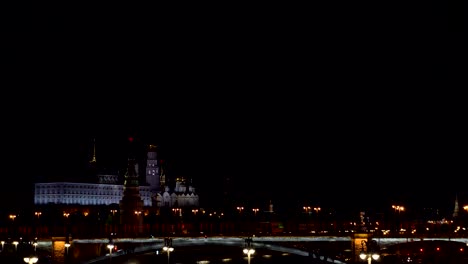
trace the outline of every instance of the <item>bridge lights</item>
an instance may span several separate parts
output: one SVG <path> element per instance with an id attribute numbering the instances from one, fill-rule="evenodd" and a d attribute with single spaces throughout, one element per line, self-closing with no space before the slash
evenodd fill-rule
<path id="1" fill-rule="evenodd" d="M 371 240 L 370 242 L 363 240 L 361 242 L 361 251 L 359 257 L 363 260 L 367 260 L 367 264 L 371 264 L 373 260 L 377 261 L 380 257 L 379 250 L 379 248 L 376 241 L 375 240 Z"/>

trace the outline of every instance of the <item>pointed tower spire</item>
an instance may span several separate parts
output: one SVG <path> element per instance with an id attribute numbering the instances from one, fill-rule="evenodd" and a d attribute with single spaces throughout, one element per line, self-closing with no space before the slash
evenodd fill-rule
<path id="1" fill-rule="evenodd" d="M 91 159 L 90 163 L 95 164 L 96 162 L 96 148 L 95 137 L 93 140 L 93 152 L 92 161 Z"/>
<path id="2" fill-rule="evenodd" d="M 165 169 L 163 165 L 164 161 L 162 160 L 160 160 L 160 186 L 161 190 L 165 190 L 166 184 L 167 186 L 166 181 L 166 174 Z"/>
<path id="3" fill-rule="evenodd" d="M 453 218 L 457 218 L 459 214 L 459 205 L 458 200 L 458 196 L 456 193 L 455 199 L 455 203 L 453 215 Z"/>

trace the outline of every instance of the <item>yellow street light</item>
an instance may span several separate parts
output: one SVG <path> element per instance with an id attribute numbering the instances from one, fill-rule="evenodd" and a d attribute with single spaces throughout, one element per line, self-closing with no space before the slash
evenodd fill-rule
<path id="1" fill-rule="evenodd" d="M 67 241 L 66 243 L 65 241 L 64 247 L 65 245 L 66 255 L 68 255 L 68 251 L 70 246 L 72 245 Z"/>
<path id="2" fill-rule="evenodd" d="M 36 211 L 35 214 L 35 216 L 37 216 L 38 220 L 39 218 L 42 214 L 42 212 L 38 211 Z"/>
<path id="3" fill-rule="evenodd" d="M 168 256 L 168 264 L 169 264 L 170 260 L 170 253 L 174 251 L 174 248 L 172 246 L 172 239 L 170 238 L 165 238 L 164 240 L 165 244 L 163 248 L 163 251 L 166 251 Z"/>
<path id="4" fill-rule="evenodd" d="M 15 252 L 17 249 L 17 247 L 19 243 L 18 241 L 13 241 L 13 243 L 15 247 Z"/>
<path id="5" fill-rule="evenodd" d="M 248 264 L 250 264 L 251 255 L 255 253 L 255 249 L 253 247 L 252 242 L 252 238 L 250 237 L 245 239 L 245 244 L 243 249 L 243 253 L 247 255 Z"/>
<path id="6" fill-rule="evenodd" d="M 255 215 L 256 217 L 256 215 L 259 210 L 258 208 L 253 208 L 252 211 L 253 211 Z"/>
<path id="7" fill-rule="evenodd" d="M 379 250 L 379 246 L 378 246 L 376 241 L 375 240 L 371 240 L 370 242 L 363 240 L 361 242 L 361 251 L 359 255 L 360 259 L 365 260 L 367 260 L 367 264 L 371 264 L 373 260 L 377 261 L 380 257 Z"/>
<path id="8" fill-rule="evenodd" d="M 32 257 L 25 257 L 23 258 L 24 262 L 28 263 L 29 264 L 33 264 L 38 262 L 38 257 L 34 256 L 30 256 Z"/>
<path id="9" fill-rule="evenodd" d="M 112 260 L 112 251 L 114 247 L 114 246 L 111 241 L 110 242 L 107 246 L 107 247 L 109 250 L 109 261 L 111 264 Z"/>
<path id="10" fill-rule="evenodd" d="M 402 206 L 398 205 L 392 205 L 392 208 L 396 211 L 394 212 L 398 211 L 399 214 L 400 212 L 405 210 L 406 209 Z"/>
<path id="11" fill-rule="evenodd" d="M 400 232 L 401 228 L 401 224 L 400 213 L 403 211 L 405 211 L 405 207 L 400 205 L 392 205 L 392 207 L 395 211 L 395 213 L 398 212 L 398 221 L 399 223 L 397 229 L 398 227 L 398 232 Z"/>

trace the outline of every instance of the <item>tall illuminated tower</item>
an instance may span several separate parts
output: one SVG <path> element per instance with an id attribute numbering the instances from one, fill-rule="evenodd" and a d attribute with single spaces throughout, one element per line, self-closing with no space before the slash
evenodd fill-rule
<path id="1" fill-rule="evenodd" d="M 128 159 L 128 163 L 127 170 L 125 176 L 123 189 L 123 196 L 120 202 L 120 216 L 121 224 L 127 227 L 126 229 L 132 230 L 134 235 L 138 235 L 142 233 L 143 227 L 143 209 L 144 203 L 140 196 L 139 177 L 138 170 L 138 166 L 132 154 L 131 153 Z"/>
<path id="2" fill-rule="evenodd" d="M 156 149 L 156 145 L 149 145 L 147 154 L 146 175 L 146 183 L 149 184 L 151 193 L 155 196 L 161 190 L 160 181 L 160 167 L 158 162 Z"/>

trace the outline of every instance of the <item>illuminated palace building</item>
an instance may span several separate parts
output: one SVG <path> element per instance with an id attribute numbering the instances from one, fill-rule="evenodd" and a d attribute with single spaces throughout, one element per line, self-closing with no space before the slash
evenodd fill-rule
<path id="1" fill-rule="evenodd" d="M 100 206 L 104 205 L 109 206 L 114 204 L 122 206 L 125 202 L 123 198 L 130 189 L 135 190 L 130 195 L 137 196 L 138 203 L 133 206 L 150 208 L 199 207 L 199 198 L 193 186 L 184 178 L 176 178 L 170 185 L 157 154 L 155 145 L 149 145 L 146 158 L 146 170 L 145 181 L 141 180 L 138 174 L 138 163 L 135 161 L 130 164 L 130 158 L 126 174 L 124 179 L 117 174 L 101 173 L 97 172 L 89 182 L 70 182 L 66 181 L 62 182 L 45 182 L 35 183 L 34 204 L 38 206 L 50 205 L 71 206 Z M 93 156 L 89 164 L 98 171 L 96 156 L 96 145 L 94 144 Z"/>

